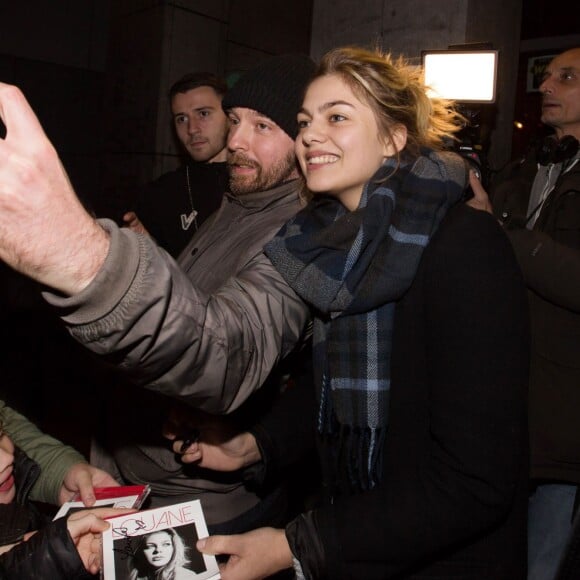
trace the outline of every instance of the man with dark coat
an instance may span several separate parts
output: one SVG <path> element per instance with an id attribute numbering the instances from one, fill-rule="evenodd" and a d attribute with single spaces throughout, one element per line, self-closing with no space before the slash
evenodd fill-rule
<path id="1" fill-rule="evenodd" d="M 510 168 L 510 176 L 499 183 L 492 195 L 493 208 L 482 188 L 472 180 L 475 197 L 471 204 L 494 213 L 506 230 L 527 283 L 532 327 L 532 343 L 529 394 L 529 419 L 532 493 L 530 497 L 528 546 L 529 580 L 547 580 L 553 578 L 570 533 L 580 482 L 580 424 L 578 417 L 580 406 L 580 215 L 580 152 L 578 146 L 580 135 L 580 47 L 568 50 L 555 57 L 548 66 L 539 89 L 542 94 L 542 122 L 554 130 L 553 134 Z"/>

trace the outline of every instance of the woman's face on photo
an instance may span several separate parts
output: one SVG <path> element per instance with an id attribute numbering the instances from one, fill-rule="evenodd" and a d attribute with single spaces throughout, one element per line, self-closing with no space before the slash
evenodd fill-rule
<path id="1" fill-rule="evenodd" d="M 14 452 L 14 446 L 10 438 L 2 429 L 0 424 L 0 504 L 4 504 L 11 503 L 15 496 L 15 484 L 13 474 Z"/>
<path id="2" fill-rule="evenodd" d="M 174 547 L 171 535 L 164 531 L 151 534 L 146 541 L 143 552 L 145 557 L 151 566 L 158 568 L 162 567 L 168 564 L 172 556 Z"/>
<path id="3" fill-rule="evenodd" d="M 315 79 L 308 87 L 298 119 L 300 129 L 296 141 L 296 154 L 310 191 L 335 195 L 349 210 L 354 210 L 358 206 L 364 185 L 383 163 L 385 157 L 396 154 L 393 145 L 387 145 L 379 133 L 379 128 L 373 111 L 367 103 L 361 101 L 339 75 L 332 74 Z"/>

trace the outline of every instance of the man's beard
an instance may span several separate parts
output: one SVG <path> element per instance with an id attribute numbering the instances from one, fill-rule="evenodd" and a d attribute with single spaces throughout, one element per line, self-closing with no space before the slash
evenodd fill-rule
<path id="1" fill-rule="evenodd" d="M 292 149 L 287 156 L 266 170 L 259 164 L 240 153 L 236 153 L 228 155 L 228 166 L 233 165 L 239 165 L 251 167 L 256 169 L 256 173 L 250 176 L 238 175 L 233 175 L 230 171 L 230 192 L 236 195 L 240 195 L 267 190 L 277 186 L 288 180 L 290 176 L 296 169 L 296 163 L 295 154 Z"/>

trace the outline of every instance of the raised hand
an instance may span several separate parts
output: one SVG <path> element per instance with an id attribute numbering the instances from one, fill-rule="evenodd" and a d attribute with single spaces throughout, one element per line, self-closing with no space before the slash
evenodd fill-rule
<path id="1" fill-rule="evenodd" d="M 80 493 L 81 501 L 88 507 L 92 506 L 95 502 L 94 487 L 105 487 L 118 486 L 119 484 L 111 475 L 104 471 L 89 464 L 83 463 L 77 463 L 69 469 L 64 478 L 59 494 L 59 501 L 61 505 L 72 498 L 76 493 Z"/>
<path id="2" fill-rule="evenodd" d="M 67 528 L 74 543 L 85 568 L 92 574 L 96 574 L 101 569 L 102 546 L 101 537 L 101 533 L 107 529 L 110 524 L 103 519 L 122 515 L 133 512 L 136 510 L 121 508 L 96 508 L 91 510 L 85 510 L 76 512 L 69 516 L 67 520 Z"/>
<path id="3" fill-rule="evenodd" d="M 222 536 L 211 536 L 198 541 L 196 546 L 200 552 L 211 555 L 229 555 L 227 562 L 220 565 L 220 573 L 222 580 L 256 580 L 266 578 L 279 571 L 292 567 L 292 554 L 283 530 L 271 528 L 260 528 L 243 534 Z"/>
<path id="4" fill-rule="evenodd" d="M 85 288 L 95 276 L 105 259 L 109 246 L 109 236 L 86 211 L 75 194 L 64 168 L 53 146 L 46 136 L 37 118 L 22 93 L 17 87 L 0 83 L 0 116 L 6 127 L 6 138 L 0 141 L 0 258 L 15 269 L 39 282 L 69 295 L 76 294 Z"/>

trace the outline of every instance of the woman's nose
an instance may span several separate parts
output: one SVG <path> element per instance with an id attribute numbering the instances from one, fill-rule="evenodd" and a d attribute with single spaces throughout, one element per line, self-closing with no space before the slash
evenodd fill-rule
<path id="1" fill-rule="evenodd" d="M 314 142 L 322 142 L 325 138 L 324 134 L 319 125 L 311 122 L 305 127 L 300 131 L 300 137 L 303 139 L 304 143 L 308 145 Z"/>

